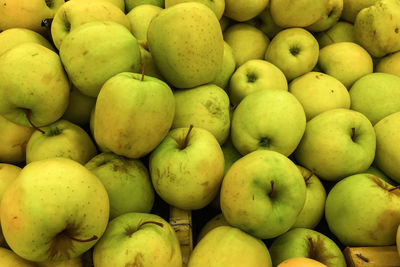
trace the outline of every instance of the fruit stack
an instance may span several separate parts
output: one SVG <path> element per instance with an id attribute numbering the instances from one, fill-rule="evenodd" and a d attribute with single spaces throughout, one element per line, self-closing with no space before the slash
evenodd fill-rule
<path id="1" fill-rule="evenodd" d="M 400 266 L 395 238 L 400 243 L 400 130 L 400 0 L 50 0 L 0 0 L 0 215 L 1 231 L 0 266 L 195 267 L 344 266 L 358 264 L 344 258 L 348 250 L 369 266 Z M 358 247 L 375 247 L 388 254 L 377 261 L 369 255 L 349 249 Z M 189 242 L 182 244 L 181 225 Z"/>

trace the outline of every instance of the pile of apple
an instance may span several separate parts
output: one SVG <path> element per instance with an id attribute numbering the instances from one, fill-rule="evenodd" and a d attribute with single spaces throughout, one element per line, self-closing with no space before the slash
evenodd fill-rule
<path id="1" fill-rule="evenodd" d="M 198 211 L 212 206 L 220 213 L 207 223 L 199 234 L 188 267 L 347 266 L 341 249 L 345 246 L 376 246 L 395 245 L 400 220 L 400 54 L 400 0 L 78 0 L 0 0 L 0 215 L 1 231 L 0 266 L 83 266 L 87 259 L 96 267 L 140 266 L 145 267 L 179 267 L 183 265 L 180 244 L 172 227 L 161 215 L 152 212 L 156 197 L 178 209 Z M 319 233 L 315 228 L 324 219 L 332 235 Z"/>

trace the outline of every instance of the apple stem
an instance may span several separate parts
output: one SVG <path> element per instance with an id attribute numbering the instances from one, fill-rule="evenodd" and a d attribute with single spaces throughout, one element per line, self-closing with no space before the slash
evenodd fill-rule
<path id="1" fill-rule="evenodd" d="M 80 242 L 90 242 L 98 239 L 99 238 L 95 235 L 94 234 L 91 238 L 87 239 L 80 239 L 73 237 L 69 236 L 69 238 L 75 241 Z"/>
<path id="2" fill-rule="evenodd" d="M 355 127 L 351 128 L 352 133 L 351 138 L 354 143 L 355 141 L 355 128 L 353 128 Z"/>
<path id="3" fill-rule="evenodd" d="M 193 124 L 192 126 L 191 124 L 186 135 L 182 146 L 181 145 L 181 149 L 183 149 L 187 147 L 190 133 L 193 128 Z"/>
<path id="4" fill-rule="evenodd" d="M 314 174 L 312 171 L 309 176 L 305 178 L 305 179 L 306 184 L 309 180 Z"/>
<path id="5" fill-rule="evenodd" d="M 144 63 L 141 63 L 142 70 L 141 75 L 142 73 L 141 80 L 142 82 L 144 79 L 144 74 L 145 76 L 144 70 L 145 72 Z"/>
<path id="6" fill-rule="evenodd" d="M 275 194 L 274 186 L 274 182 L 272 179 L 270 183 L 271 185 L 271 192 L 269 194 L 270 197 L 273 198 Z"/>
<path id="7" fill-rule="evenodd" d="M 154 221 L 148 221 L 141 223 L 138 228 L 139 228 L 146 224 L 153 224 L 157 225 L 161 227 L 163 227 L 163 223 L 158 222 Z"/>
<path id="8" fill-rule="evenodd" d="M 40 132 L 43 134 L 45 134 L 45 132 L 33 124 L 33 123 L 30 118 L 31 112 L 31 110 L 27 109 L 24 110 L 24 111 L 27 119 L 31 126 L 31 127 Z"/>
<path id="9" fill-rule="evenodd" d="M 396 186 L 388 190 L 390 192 L 395 190 L 400 189 L 400 185 L 398 186 Z"/>

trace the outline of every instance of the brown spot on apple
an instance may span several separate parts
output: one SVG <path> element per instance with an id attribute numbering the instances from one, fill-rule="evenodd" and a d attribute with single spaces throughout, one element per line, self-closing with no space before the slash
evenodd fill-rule
<path id="1" fill-rule="evenodd" d="M 126 267 L 143 267 L 144 265 L 143 263 L 144 259 L 143 254 L 139 252 L 140 253 L 137 253 L 133 261 L 133 262 L 126 263 L 125 266 Z"/>
<path id="2" fill-rule="evenodd" d="M 395 31 L 396 34 L 399 33 L 399 27 L 398 29 L 396 26 Z"/>
<path id="3" fill-rule="evenodd" d="M 315 260 L 325 264 L 329 266 L 329 261 L 334 258 L 335 258 L 335 256 L 331 254 L 329 254 L 329 250 L 326 248 L 322 238 L 318 235 L 316 238 L 308 237 L 309 244 L 308 255 L 307 257 Z"/>

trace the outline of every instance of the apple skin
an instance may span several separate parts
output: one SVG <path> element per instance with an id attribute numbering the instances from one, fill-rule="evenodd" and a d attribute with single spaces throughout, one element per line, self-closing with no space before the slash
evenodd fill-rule
<path id="1" fill-rule="evenodd" d="M 95 267 L 123 266 L 162 267 L 182 267 L 182 256 L 179 241 L 173 228 L 164 219 L 157 215 L 144 213 L 126 213 L 110 221 L 106 231 L 100 240 L 96 245 L 93 252 L 93 262 Z"/>
<path id="2" fill-rule="evenodd" d="M 400 51 L 388 55 L 380 59 L 379 61 L 375 67 L 375 72 L 382 72 L 396 75 L 400 77 Z"/>
<path id="3" fill-rule="evenodd" d="M 171 130 L 165 138 L 151 154 L 149 162 L 149 169 L 153 185 L 156 191 L 161 198 L 170 205 L 186 210 L 194 210 L 203 208 L 211 202 L 217 194 L 223 178 L 224 166 L 224 158 L 222 150 L 216 138 L 208 131 L 202 128 L 196 127 L 191 128 L 179 128 Z M 185 140 L 187 140 L 187 144 L 185 147 Z"/>
<path id="4" fill-rule="evenodd" d="M 68 106 L 65 112 L 61 118 L 71 122 L 78 125 L 83 126 L 89 123 L 90 119 L 90 114 L 96 102 L 96 98 L 91 97 L 83 94 L 74 86 L 72 84 L 71 88 L 69 102 Z"/>
<path id="5" fill-rule="evenodd" d="M 223 61 L 222 66 L 220 71 L 217 75 L 215 79 L 212 83 L 226 90 L 232 75 L 236 69 L 236 63 L 232 48 L 230 46 L 227 42 L 224 41 L 224 48 Z"/>
<path id="6" fill-rule="evenodd" d="M 351 23 L 353 24 L 355 21 L 357 14 L 363 9 L 371 6 L 380 0 L 343 0 L 343 8 L 341 16 L 341 19 Z"/>
<path id="7" fill-rule="evenodd" d="M 109 201 L 107 193 L 101 181 L 82 165 L 70 159 L 64 158 L 51 158 L 30 163 L 24 167 L 15 181 L 9 185 L 2 199 L 0 209 L 0 219 L 4 236 L 11 249 L 20 256 L 28 260 L 37 261 L 65 260 L 77 257 L 91 248 L 102 235 L 106 228 L 109 216 Z M 86 242 L 77 241 L 73 239 L 78 239 Z"/>
<path id="8" fill-rule="evenodd" d="M 351 42 L 355 43 L 354 25 L 350 23 L 343 21 L 338 21 L 337 23 L 327 30 L 322 32 L 317 33 L 315 34 L 319 44 L 320 49 L 330 44 L 340 42 Z"/>
<path id="9" fill-rule="evenodd" d="M 327 30 L 337 23 L 341 16 L 341 15 L 343 8 L 343 0 L 328 0 L 328 7 L 319 20 L 318 20 L 314 23 L 306 27 L 309 31 L 315 32 L 319 32 Z"/>
<path id="10" fill-rule="evenodd" d="M 348 176 L 335 184 L 328 194 L 325 209 L 325 217 L 330 230 L 340 241 L 345 246 L 383 246 L 395 244 L 397 227 L 400 223 L 400 195 L 399 188 L 393 186 L 376 176 L 364 173 Z"/>
<path id="11" fill-rule="evenodd" d="M 207 222 L 201 229 L 197 237 L 197 243 L 209 232 L 215 228 L 219 227 L 220 226 L 230 226 L 229 224 L 224 217 L 222 213 L 219 213 Z"/>
<path id="12" fill-rule="evenodd" d="M 6 248 L 0 247 L 0 257 L 2 266 L 9 267 L 7 266 L 18 267 L 35 267 L 37 266 L 36 263 L 32 262 L 30 262 L 20 257 L 11 250 Z"/>
<path id="13" fill-rule="evenodd" d="M 398 185 L 399 184 L 388 177 L 380 170 L 372 165 L 363 173 L 367 173 L 376 176 L 380 178 L 386 182 L 394 186 Z"/>
<path id="14" fill-rule="evenodd" d="M 233 226 L 237 227 L 250 234 L 261 239 L 267 239 L 276 237 L 288 231 L 294 224 L 298 216 L 304 205 L 306 197 L 306 186 L 302 175 L 296 165 L 289 159 L 283 155 L 277 152 L 265 150 L 259 150 L 246 155 L 235 162 L 228 171 L 223 180 L 220 193 L 221 210 L 228 223 Z"/>
<path id="15" fill-rule="evenodd" d="M 214 267 L 222 266 L 239 267 L 246 266 L 269 267 L 273 267 L 267 246 L 263 242 L 263 241 L 248 234 L 237 228 L 229 226 L 219 226 L 206 234 L 194 248 L 189 258 L 188 267 L 201 267 L 205 266 Z"/>
<path id="16" fill-rule="evenodd" d="M 165 0 L 165 8 L 168 8 L 172 6 L 180 3 L 189 2 L 198 2 L 203 4 L 209 7 L 215 14 L 218 20 L 220 20 L 225 10 L 225 0 Z"/>
<path id="17" fill-rule="evenodd" d="M 399 226 L 396 233 L 396 244 L 397 250 L 400 256 L 400 224 Z"/>
<path id="18" fill-rule="evenodd" d="M 97 154 L 97 149 L 94 143 L 88 134 L 81 127 L 66 120 L 59 120 L 54 123 L 40 129 L 45 132 L 44 134 L 38 131 L 35 131 L 30 138 L 26 147 L 26 163 L 53 157 L 62 157 L 69 158 L 82 164 L 84 164 Z"/>
<path id="19" fill-rule="evenodd" d="M 160 13 L 163 9 L 160 7 L 153 5 L 145 4 L 147 5 L 141 5 L 134 8 L 126 15 L 130 23 L 131 27 L 131 32 L 139 42 L 144 41 L 142 42 L 147 42 L 147 33 L 148 27 L 152 19 Z"/>
<path id="20" fill-rule="evenodd" d="M 304 135 L 294 154 L 294 156 L 298 164 L 308 169 L 317 175 L 321 179 L 329 181 L 337 181 L 347 176 L 364 171 L 372 164 L 375 156 L 376 138 L 374 128 L 368 119 L 361 113 L 352 110 L 339 108 L 326 111 L 318 115 L 309 121 L 308 120 Z"/>
<path id="21" fill-rule="evenodd" d="M 306 257 L 317 261 L 328 266 L 343 267 L 347 266 L 343 253 L 336 243 L 328 237 L 323 234 L 311 229 L 303 228 L 294 228 L 275 239 L 272 243 L 269 249 L 272 261 L 275 266 L 291 258 Z"/>
<path id="22" fill-rule="evenodd" d="M 26 111 L 30 111 L 30 118 L 33 124 L 38 127 L 50 124 L 59 119 L 65 111 L 68 105 L 70 87 L 68 78 L 64 70 L 59 56 L 53 51 L 37 43 L 23 43 L 9 50 L 1 56 L 0 65 L 0 114 L 12 122 L 25 126 L 31 126 L 27 118 Z M 12 90 L 13 94 L 8 93 Z"/>
<path id="23" fill-rule="evenodd" d="M 256 27 L 262 31 L 271 39 L 279 32 L 282 30 L 282 27 L 278 26 L 273 20 L 271 15 L 270 12 L 269 6 L 268 5 L 265 9 L 254 18 L 250 20 L 245 22 Z"/>
<path id="24" fill-rule="evenodd" d="M 84 263 L 83 262 L 82 257 L 76 257 L 78 258 L 73 258 L 68 260 L 62 261 L 56 261 L 40 262 L 36 262 L 37 267 L 85 267 Z"/>
<path id="25" fill-rule="evenodd" d="M 307 258 L 303 258 L 299 257 L 301 258 L 292 258 L 284 261 L 277 266 L 278 267 L 328 267 L 328 266 L 312 259 Z"/>
<path id="26" fill-rule="evenodd" d="M 238 22 L 242 22 L 247 21 L 255 17 L 267 7 L 270 1 L 268 0 L 254 0 L 250 2 L 245 0 L 225 0 L 225 9 L 224 16 L 225 16 Z"/>
<path id="27" fill-rule="evenodd" d="M 156 6 L 163 8 L 165 7 L 165 1 L 163 0 L 125 0 L 125 9 L 126 13 L 128 13 L 134 8 L 140 5 L 148 4 Z"/>

